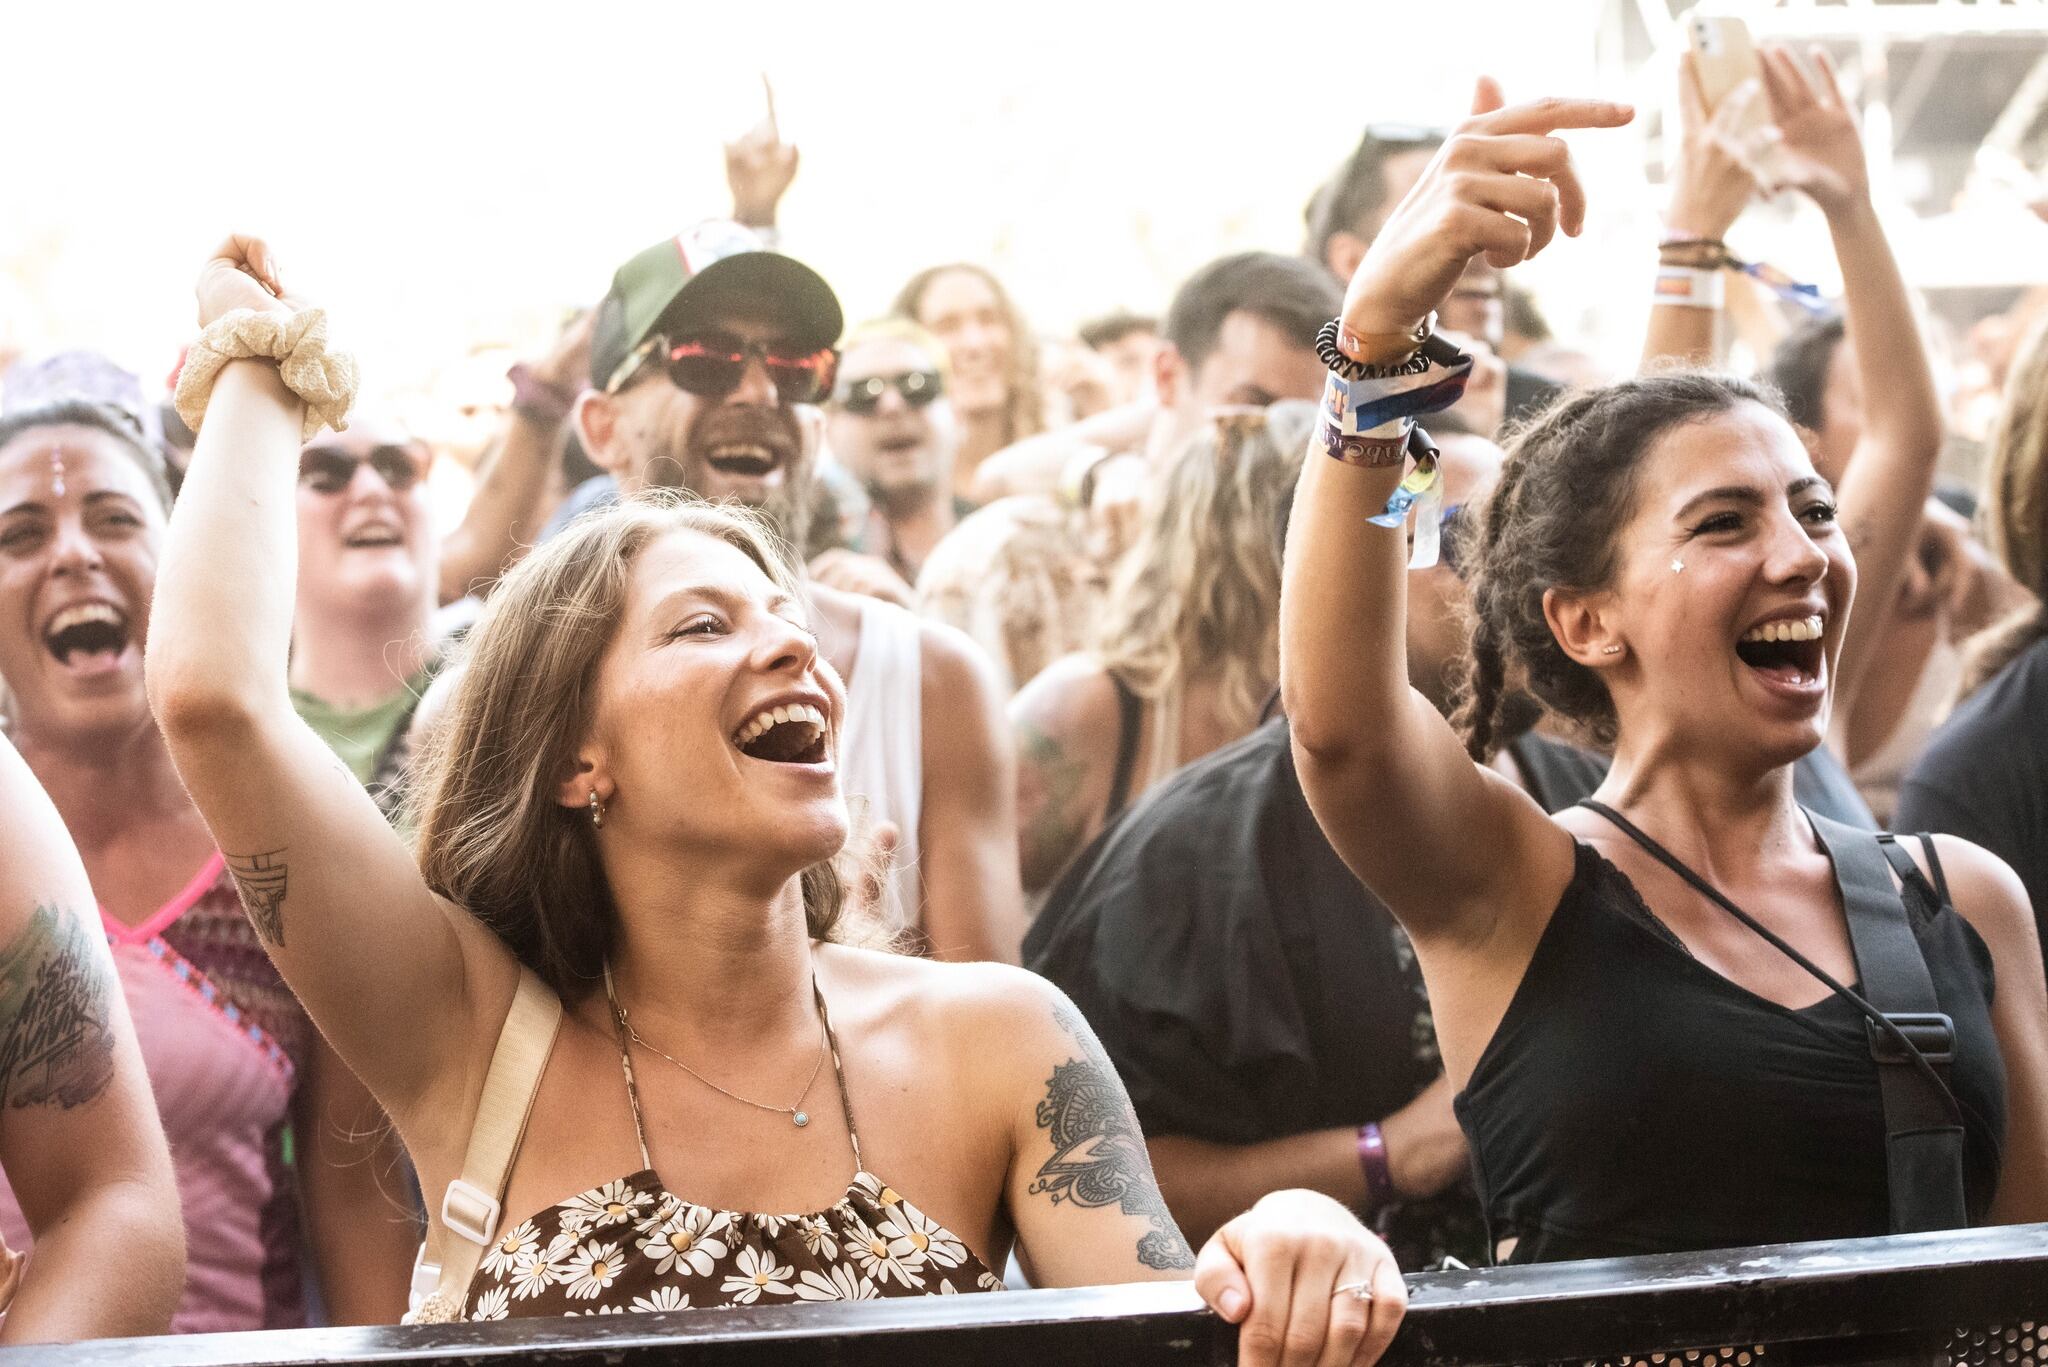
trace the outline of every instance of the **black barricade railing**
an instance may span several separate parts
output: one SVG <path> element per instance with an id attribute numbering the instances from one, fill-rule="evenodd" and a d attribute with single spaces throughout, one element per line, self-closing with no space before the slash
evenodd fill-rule
<path id="1" fill-rule="evenodd" d="M 1574 1367 L 1807 1367 L 1819 1363 L 1946 1362 L 1974 1367 L 2048 1367 L 2048 1224 L 2030 1226 L 1413 1276 L 1410 1313 L 1386 1361 L 1390 1367 L 1504 1367 L 1509 1364 L 1570 1364 Z M 123 1340 L 0 1351 L 0 1367 L 110 1367 L 146 1363 L 175 1367 L 250 1367 L 254 1364 L 405 1364 L 409 1367 L 473 1367 L 516 1362 L 555 1367 L 733 1367 L 789 1363 L 887 1367 L 916 1363 L 1033 1364 L 1221 1364 L 1235 1360 L 1235 1331 L 1206 1312 L 1186 1284 L 1153 1285 L 724 1310 L 402 1328 L 311 1330 Z"/>

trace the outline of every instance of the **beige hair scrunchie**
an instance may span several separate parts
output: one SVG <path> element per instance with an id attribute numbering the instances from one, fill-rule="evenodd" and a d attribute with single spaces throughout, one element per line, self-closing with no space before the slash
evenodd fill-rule
<path id="1" fill-rule="evenodd" d="M 186 426 L 198 432 L 217 377 L 229 360 L 254 357 L 276 360 L 283 384 L 307 404 L 302 440 L 309 440 L 325 425 L 339 432 L 347 429 L 346 415 L 358 389 L 359 375 L 354 358 L 345 351 L 328 351 L 326 316 L 323 309 L 309 308 L 290 314 L 237 308 L 214 321 L 190 347 L 176 387 L 175 405 Z"/>

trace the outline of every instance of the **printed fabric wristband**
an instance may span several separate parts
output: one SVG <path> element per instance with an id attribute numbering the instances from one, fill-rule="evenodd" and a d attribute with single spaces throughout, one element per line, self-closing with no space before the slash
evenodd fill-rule
<path id="1" fill-rule="evenodd" d="M 1651 300 L 1653 305 L 1686 307 L 1717 310 L 1723 307 L 1725 300 L 1725 280 L 1718 270 L 1663 264 L 1657 272 Z"/>
<path id="2" fill-rule="evenodd" d="M 192 431 L 199 431 L 214 385 L 222 369 L 233 359 L 258 358 L 276 361 L 282 383 L 307 405 L 301 440 L 309 440 L 326 425 L 338 432 L 347 430 L 346 416 L 358 390 L 359 374 L 354 358 L 346 352 L 328 350 L 326 316 L 323 309 L 309 308 L 291 314 L 238 308 L 213 321 L 191 346 L 179 375 L 174 402 L 180 417 Z"/>
<path id="3" fill-rule="evenodd" d="M 1429 337 L 1417 355 L 1401 365 L 1376 369 L 1338 355 L 1335 344 L 1339 324 L 1333 319 L 1318 337 L 1318 354 L 1332 367 L 1326 386 L 1322 427 L 1324 451 L 1334 459 L 1371 468 L 1385 468 L 1412 454 L 1414 463 L 1380 513 L 1369 519 L 1370 524 L 1397 530 L 1414 510 L 1417 524 L 1409 564 L 1410 569 L 1427 569 L 1437 562 L 1439 547 L 1437 511 L 1443 498 L 1435 444 L 1413 422 L 1417 416 L 1449 408 L 1464 394 L 1472 359 L 1438 336 Z"/>
<path id="4" fill-rule="evenodd" d="M 1387 1151 L 1381 1127 L 1376 1121 L 1359 1127 L 1357 1138 L 1357 1154 L 1365 1183 L 1367 1212 L 1375 1212 L 1391 1201 L 1395 1194 Z"/>

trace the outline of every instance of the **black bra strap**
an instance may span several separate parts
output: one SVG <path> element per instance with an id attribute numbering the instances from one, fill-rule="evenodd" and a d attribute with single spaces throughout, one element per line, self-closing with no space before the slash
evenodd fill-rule
<path id="1" fill-rule="evenodd" d="M 1118 705 L 1118 743 L 1110 791 L 1103 815 L 1104 828 L 1126 807 L 1134 774 L 1142 720 L 1143 699 L 1118 675 L 1112 670 L 1108 675 L 1116 692 Z"/>

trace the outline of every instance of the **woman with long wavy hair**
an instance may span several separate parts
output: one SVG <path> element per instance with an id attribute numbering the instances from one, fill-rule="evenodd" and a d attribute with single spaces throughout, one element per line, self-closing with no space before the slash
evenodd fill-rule
<path id="1" fill-rule="evenodd" d="M 1119 564 L 1097 625 L 1095 649 L 1053 662 L 1019 691 L 1010 708 L 1018 745 L 1020 860 L 1026 892 L 1039 893 L 1116 814 L 1167 773 L 1252 731 L 1278 679 L 1279 528 L 1317 410 L 1312 403 L 1296 401 L 1221 413 L 1184 448 L 1146 508 L 1138 542 Z"/>
<path id="2" fill-rule="evenodd" d="M 1270 1198 L 1211 1239 L 1198 1262 L 1165 1209 L 1123 1091 L 1079 1015 L 1044 981 L 1004 965 L 935 963 L 846 945 L 830 866 L 849 830 L 834 763 L 845 693 L 819 651 L 791 562 L 753 516 L 651 495 L 581 519 L 508 574 L 468 637 L 463 672 L 419 756 L 415 860 L 290 707 L 286 676 L 294 569 L 291 484 L 304 408 L 273 363 L 250 358 L 220 372 L 173 525 L 149 669 L 151 695 L 185 780 L 229 854 L 268 950 L 325 1031 L 386 1104 L 430 1195 L 439 1281 L 422 1318 L 483 1318 L 990 1290 L 1013 1247 L 1037 1285 L 1189 1278 L 1228 1319 L 1256 1318 L 1245 1360 L 1274 1359 L 1282 1337 L 1376 1357 L 1400 1318 L 1403 1290 L 1386 1250 L 1334 1202 L 1302 1192 Z M 203 325 L 243 310 L 291 314 L 265 246 L 231 238 L 204 269 L 198 287 Z"/>

